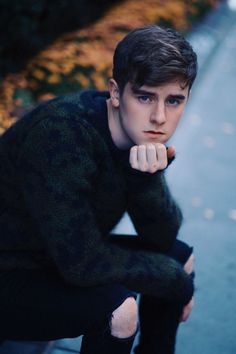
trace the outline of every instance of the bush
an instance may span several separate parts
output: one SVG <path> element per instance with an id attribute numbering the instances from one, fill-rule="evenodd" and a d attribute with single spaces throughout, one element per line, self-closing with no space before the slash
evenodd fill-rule
<path id="1" fill-rule="evenodd" d="M 63 33 L 81 28 L 98 19 L 110 5 L 117 1 L 101 0 L 39 0 L 35 1 L 29 0 L 0 0 L 0 73 L 3 75 L 8 72 L 16 72 L 22 69 L 30 58 L 51 43 Z"/>
<path id="2" fill-rule="evenodd" d="M 0 130 L 4 130 L 37 102 L 51 98 L 57 95 L 79 90 L 88 87 L 100 89 L 105 89 L 107 79 L 111 74 L 112 55 L 116 44 L 127 32 L 134 28 L 148 24 L 155 23 L 172 27 L 184 32 L 188 31 L 192 26 L 194 22 L 213 6 L 217 4 L 217 0 L 194 0 L 190 1 L 184 0 L 144 0 L 127 0 L 119 4 L 114 5 L 97 21 L 84 27 L 84 28 L 63 34 L 50 45 L 43 49 L 28 62 L 25 68 L 18 73 L 9 73 L 3 81 L 0 97 Z M 59 0 L 59 9 L 53 24 L 62 22 L 62 28 L 67 29 L 65 21 L 61 20 L 63 5 L 66 1 Z M 30 23 L 27 28 L 32 28 L 33 33 L 38 33 Z M 47 8 L 47 13 L 53 14 L 52 7 Z M 80 1 L 76 0 L 69 3 L 73 4 Z M 46 20 L 44 29 L 49 25 Z M 99 0 L 103 5 L 106 1 Z M 75 17 L 71 16 L 72 22 Z M 47 19 L 51 16 L 45 15 Z"/>

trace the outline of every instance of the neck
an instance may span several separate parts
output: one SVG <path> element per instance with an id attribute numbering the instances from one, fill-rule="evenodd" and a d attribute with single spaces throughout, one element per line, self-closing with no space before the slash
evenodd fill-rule
<path id="1" fill-rule="evenodd" d="M 122 150 L 126 150 L 132 146 L 132 144 L 129 139 L 126 135 L 122 127 L 118 108 L 114 108 L 111 102 L 111 101 L 110 97 L 107 101 L 108 115 L 108 124 L 112 139 L 114 143 L 117 147 L 118 148 Z"/>

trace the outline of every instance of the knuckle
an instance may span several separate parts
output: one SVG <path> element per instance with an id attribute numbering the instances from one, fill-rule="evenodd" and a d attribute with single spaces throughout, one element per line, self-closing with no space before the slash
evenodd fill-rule
<path id="1" fill-rule="evenodd" d="M 159 149 L 166 149 L 164 145 L 160 143 L 156 143 L 156 147 Z"/>
<path id="2" fill-rule="evenodd" d="M 162 144 L 158 144 L 160 145 L 156 146 L 156 150 L 158 154 L 161 154 L 161 156 L 164 156 L 162 157 L 166 156 L 167 158 L 167 152 L 166 147 Z"/>
<path id="3" fill-rule="evenodd" d="M 166 148 L 164 144 L 160 144 L 160 150 L 166 151 Z"/>
<path id="4" fill-rule="evenodd" d="M 140 165 L 140 171 L 144 172 L 148 172 L 149 170 L 149 165 L 145 163 L 144 165 L 143 163 L 141 167 Z"/>
<path id="5" fill-rule="evenodd" d="M 159 165 L 155 164 L 151 166 L 149 170 L 150 173 L 154 173 L 158 170 L 158 166 Z"/>
<path id="6" fill-rule="evenodd" d="M 155 146 L 152 144 L 148 144 L 147 147 L 147 149 L 151 151 L 155 150 Z"/>
<path id="7" fill-rule="evenodd" d="M 159 167 L 160 170 L 162 170 L 166 168 L 167 166 L 167 162 L 163 161 L 161 161 Z"/>

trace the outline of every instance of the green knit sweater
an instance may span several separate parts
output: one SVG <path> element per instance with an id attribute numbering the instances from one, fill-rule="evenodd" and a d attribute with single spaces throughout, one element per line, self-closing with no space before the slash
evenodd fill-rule
<path id="1" fill-rule="evenodd" d="M 128 163 L 129 151 L 121 151 L 113 143 L 108 126 L 106 102 L 108 92 L 85 91 L 81 95 L 75 94 L 55 99 L 37 107 L 4 133 L 0 140 L 0 271 L 16 268 L 20 269 L 53 268 L 59 272 L 65 281 L 76 286 L 87 287 L 109 283 L 121 283 L 134 291 L 164 297 L 171 301 L 188 302 L 193 292 L 193 285 L 191 279 L 182 269 L 180 264 L 157 251 L 163 252 L 167 251 L 175 239 L 182 220 L 181 212 L 171 196 L 166 184 L 163 170 L 154 174 L 138 172 L 131 168 Z M 149 249 L 136 250 L 112 243 L 108 235 L 127 209 L 142 242 L 150 245 Z M 155 247 L 155 251 L 150 251 L 151 246 Z"/>

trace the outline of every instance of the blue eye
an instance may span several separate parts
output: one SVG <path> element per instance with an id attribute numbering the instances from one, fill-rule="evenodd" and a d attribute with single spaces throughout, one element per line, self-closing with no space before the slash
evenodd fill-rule
<path id="1" fill-rule="evenodd" d="M 168 105 L 173 106 L 177 106 L 181 104 L 185 101 L 186 97 L 187 96 L 181 95 L 169 95 L 171 96 L 167 97 L 166 101 Z"/>
<path id="2" fill-rule="evenodd" d="M 146 95 L 141 95 L 143 96 L 138 96 L 138 100 L 142 103 L 148 103 L 152 101 L 151 97 Z"/>
<path id="3" fill-rule="evenodd" d="M 179 104 L 180 102 L 178 99 L 174 98 L 169 98 L 167 102 L 168 102 L 169 105 L 171 105 L 175 106 Z"/>

